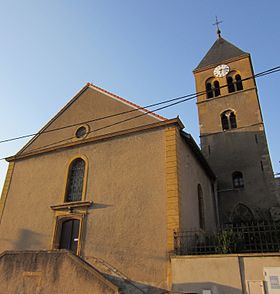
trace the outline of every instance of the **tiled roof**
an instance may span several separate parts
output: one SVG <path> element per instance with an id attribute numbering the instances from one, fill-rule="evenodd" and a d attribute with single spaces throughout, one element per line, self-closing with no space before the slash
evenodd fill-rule
<path id="1" fill-rule="evenodd" d="M 215 42 L 207 53 L 196 68 L 195 70 L 197 70 L 206 67 L 210 65 L 218 64 L 222 62 L 232 58 L 242 56 L 240 55 L 248 54 L 229 42 L 224 39 L 220 36 Z"/>
<path id="2" fill-rule="evenodd" d="M 136 109 L 139 109 L 139 111 L 145 112 L 157 118 L 158 119 L 163 120 L 167 120 L 167 118 L 161 116 L 147 109 L 140 106 L 125 99 L 119 96 L 101 88 L 93 84 L 89 83 L 87 83 L 87 86 L 90 87 L 95 88 L 95 89 L 100 91 L 122 102 L 131 106 Z"/>

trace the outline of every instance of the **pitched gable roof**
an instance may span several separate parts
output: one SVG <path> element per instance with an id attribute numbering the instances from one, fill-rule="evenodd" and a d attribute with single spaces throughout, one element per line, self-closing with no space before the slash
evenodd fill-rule
<path id="1" fill-rule="evenodd" d="M 221 37 L 219 37 L 214 43 L 207 53 L 201 61 L 194 71 L 208 66 L 211 65 L 217 64 L 232 58 L 238 57 L 244 55 L 248 55 L 248 53 L 243 51 L 231 43 Z"/>
<path id="2" fill-rule="evenodd" d="M 112 97 L 113 98 L 117 99 L 117 100 L 126 104 L 133 107 L 134 108 L 150 115 L 160 120 L 166 120 L 168 119 L 155 113 L 145 108 L 138 105 L 123 98 L 119 96 L 101 88 L 97 86 L 90 83 L 87 83 L 87 86 L 95 89 Z"/>
<path id="3" fill-rule="evenodd" d="M 90 83 L 87 83 L 49 122 L 16 154 L 19 155 L 31 151 L 31 149 L 38 149 L 50 142 L 46 145 L 61 144 L 64 142 L 62 141 L 72 140 L 76 129 L 82 124 L 86 123 L 91 125 L 91 134 L 87 137 L 91 136 L 100 135 L 104 133 L 112 133 L 118 130 L 127 128 L 129 123 L 135 126 L 144 121 L 147 122 L 160 122 L 167 121 L 167 119 L 143 107 L 137 105 L 119 96 L 109 92 L 97 86 Z M 58 139 L 54 140 L 54 135 L 61 138 L 60 141 Z M 61 132 L 64 130 L 64 133 L 68 132 L 67 136 Z M 81 104 L 81 101 L 87 101 L 84 103 Z M 125 121 L 121 124 L 117 124 L 120 122 Z M 136 119 L 132 120 L 133 116 Z M 112 122 L 112 127 L 109 126 Z"/>

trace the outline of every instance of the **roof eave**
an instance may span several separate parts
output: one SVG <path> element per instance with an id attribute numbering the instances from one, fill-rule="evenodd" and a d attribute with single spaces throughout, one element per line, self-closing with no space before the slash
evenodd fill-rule
<path id="1" fill-rule="evenodd" d="M 205 158 L 202 153 L 200 149 L 191 135 L 181 130 L 181 132 L 180 132 L 182 136 L 190 148 L 193 152 L 199 162 L 210 178 L 214 181 L 216 180 L 216 176 Z"/>
<path id="2" fill-rule="evenodd" d="M 87 83 L 63 108 L 50 120 L 48 121 L 46 125 L 39 130 L 34 137 L 27 142 L 17 153 L 16 155 L 20 155 L 49 127 L 58 117 L 76 101 L 84 92 L 88 89 L 96 90 L 110 97 L 118 100 L 128 105 L 136 110 L 138 109 L 138 110 L 151 116 L 160 121 L 164 121 L 168 120 L 168 119 L 153 112 L 144 107 L 142 107 L 119 96 L 103 89 L 91 83 Z"/>
<path id="3" fill-rule="evenodd" d="M 171 125 L 176 125 L 181 130 L 185 127 L 178 117 L 172 119 L 161 121 L 154 123 L 137 127 L 136 128 L 128 129 L 112 133 L 89 138 L 82 141 L 77 141 L 56 146 L 43 149 L 43 150 L 31 152 L 30 153 L 18 154 L 5 158 L 6 162 L 10 162 L 31 157 L 55 151 L 74 147 L 94 142 L 102 141 L 115 138 L 121 136 L 127 135 L 150 129 L 153 129 L 161 127 L 167 127 Z"/>
<path id="4" fill-rule="evenodd" d="M 215 62 L 217 63 L 210 64 L 206 66 L 200 67 L 199 66 L 197 67 L 193 70 L 193 74 L 197 74 L 196 73 L 204 71 L 215 67 L 220 64 L 222 63 L 220 62 Z M 250 53 L 247 53 L 247 52 L 239 56 L 227 59 L 222 62 L 227 63 L 228 63 L 243 59 L 249 57 L 250 57 Z"/>

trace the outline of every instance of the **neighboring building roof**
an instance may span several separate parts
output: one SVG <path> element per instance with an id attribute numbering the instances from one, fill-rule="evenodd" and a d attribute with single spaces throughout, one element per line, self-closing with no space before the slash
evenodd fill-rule
<path id="1" fill-rule="evenodd" d="M 211 179 L 214 180 L 216 179 L 216 175 L 215 174 L 209 165 L 207 161 L 203 155 L 200 149 L 191 135 L 181 130 L 181 134 L 185 141 L 188 145 L 192 151 L 203 168 Z"/>
<path id="2" fill-rule="evenodd" d="M 207 53 L 201 61 L 194 71 L 208 66 L 211 65 L 217 64 L 226 60 L 244 55 L 248 55 L 249 53 L 243 51 L 237 47 L 221 37 L 219 37 L 215 42 Z"/>

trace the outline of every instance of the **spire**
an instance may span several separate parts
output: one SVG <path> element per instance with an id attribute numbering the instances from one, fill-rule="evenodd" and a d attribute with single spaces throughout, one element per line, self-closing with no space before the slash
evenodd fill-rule
<path id="1" fill-rule="evenodd" d="M 217 28 L 217 32 L 218 38 L 221 38 L 221 31 L 219 27 L 219 24 L 223 22 L 222 21 L 218 21 L 218 17 L 216 15 L 216 22 L 212 25 L 216 25 Z"/>
<path id="2" fill-rule="evenodd" d="M 243 51 L 220 36 L 219 36 L 210 49 L 195 69 L 196 70 L 204 68 L 208 66 L 219 64 L 228 60 L 234 58 L 245 55 L 248 55 L 248 53 Z"/>

